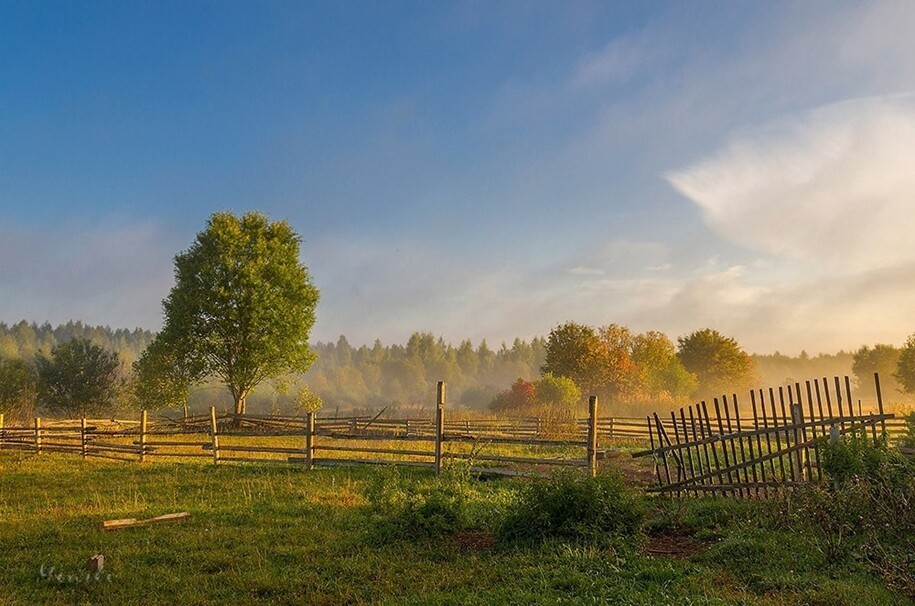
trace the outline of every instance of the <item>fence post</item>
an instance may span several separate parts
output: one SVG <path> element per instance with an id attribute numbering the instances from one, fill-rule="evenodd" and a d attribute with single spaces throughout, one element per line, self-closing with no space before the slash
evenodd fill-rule
<path id="1" fill-rule="evenodd" d="M 803 443 L 802 434 L 802 429 L 797 425 L 802 425 L 804 422 L 803 410 L 801 404 L 791 404 L 791 422 L 794 427 L 793 432 L 793 441 L 795 445 Z M 807 447 L 797 450 L 797 455 L 794 459 L 795 470 L 794 477 L 803 480 L 806 460 L 807 456 Z"/>
<path id="2" fill-rule="evenodd" d="M 596 478 L 597 469 L 597 396 L 590 396 L 589 401 L 589 414 L 588 437 L 588 449 L 587 453 L 589 474 Z"/>
<path id="3" fill-rule="evenodd" d="M 440 476 L 442 469 L 442 460 L 444 432 L 444 415 L 445 393 L 445 382 L 438 382 L 437 386 L 436 417 L 435 454 L 435 475 Z"/>
<path id="4" fill-rule="evenodd" d="M 41 454 L 41 417 L 35 417 L 34 433 L 35 449 L 37 454 Z"/>
<path id="5" fill-rule="evenodd" d="M 5 437 L 4 420 L 4 414 L 0 412 L 0 449 L 2 449 Z"/>
<path id="6" fill-rule="evenodd" d="M 875 372 L 874 375 L 876 395 L 877 395 L 878 413 L 882 416 L 884 412 L 882 393 L 880 385 L 879 373 Z M 883 435 L 886 435 L 886 420 L 881 418 L 881 423 Z"/>
<path id="7" fill-rule="evenodd" d="M 141 464 L 145 461 L 145 457 L 147 425 L 147 411 L 143 410 L 141 413 L 140 426 L 140 431 L 139 444 L 140 448 L 139 455 L 139 460 Z"/>
<path id="8" fill-rule="evenodd" d="M 214 466 L 218 466 L 219 456 L 218 437 L 216 415 L 215 407 L 210 407 L 210 422 L 211 444 L 213 452 L 213 460 Z"/>
<path id="9" fill-rule="evenodd" d="M 85 416 L 80 421 L 80 433 L 81 455 L 84 460 L 87 456 L 87 443 L 86 438 L 87 422 Z"/>
<path id="10" fill-rule="evenodd" d="M 313 470 L 313 465 L 314 442 L 315 422 L 315 413 L 309 410 L 306 414 L 306 470 Z"/>

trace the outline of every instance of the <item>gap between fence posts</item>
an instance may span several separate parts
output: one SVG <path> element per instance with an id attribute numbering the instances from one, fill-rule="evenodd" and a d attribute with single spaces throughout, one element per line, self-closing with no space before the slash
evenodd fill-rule
<path id="1" fill-rule="evenodd" d="M 139 449 L 139 462 L 141 463 L 145 462 L 146 445 L 147 423 L 147 411 L 143 410 L 141 413 L 140 424 Z"/>
<path id="2" fill-rule="evenodd" d="M 315 413 L 311 411 L 306 413 L 306 465 L 306 470 L 312 470 L 314 464 L 313 460 L 314 456 Z"/>
<path id="3" fill-rule="evenodd" d="M 597 396 L 589 396 L 589 414 L 588 437 L 588 443 L 587 460 L 589 472 L 592 477 L 595 477 L 597 473 L 597 446 L 598 442 L 597 433 Z"/>
<path id="4" fill-rule="evenodd" d="M 211 444 L 213 452 L 213 462 L 214 466 L 218 466 L 219 458 L 219 445 L 216 415 L 215 407 L 210 407 L 210 422 Z"/>
<path id="5" fill-rule="evenodd" d="M 440 476 L 442 469 L 442 460 L 444 432 L 444 416 L 445 394 L 445 382 L 438 382 L 435 415 L 436 428 L 435 443 L 435 459 L 434 463 L 436 476 Z"/>

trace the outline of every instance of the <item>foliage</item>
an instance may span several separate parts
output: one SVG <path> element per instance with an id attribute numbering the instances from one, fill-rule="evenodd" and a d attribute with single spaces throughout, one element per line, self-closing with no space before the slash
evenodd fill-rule
<path id="1" fill-rule="evenodd" d="M 0 358 L 0 409 L 9 419 L 14 417 L 22 419 L 33 416 L 36 401 L 37 375 L 34 367 L 24 360 Z"/>
<path id="2" fill-rule="evenodd" d="M 295 398 L 296 404 L 298 409 L 307 412 L 316 412 L 322 408 L 323 403 L 320 397 L 312 391 L 305 384 L 297 390 Z"/>
<path id="3" fill-rule="evenodd" d="M 408 540 L 424 540 L 452 533 L 471 526 L 471 508 L 469 504 L 474 497 L 475 491 L 470 482 L 469 474 L 458 468 L 447 468 L 442 476 L 420 483 L 406 479 L 395 466 L 385 467 L 368 485 L 365 491 L 373 523 L 369 539 L 376 544 Z"/>
<path id="4" fill-rule="evenodd" d="M 38 402 L 52 413 L 70 417 L 81 417 L 103 412 L 113 404 L 118 392 L 118 377 L 119 361 L 116 353 L 107 351 L 85 339 L 74 339 L 52 349 L 51 356 L 38 355 L 35 359 L 38 378 Z"/>
<path id="5" fill-rule="evenodd" d="M 899 351 L 898 358 L 893 376 L 899 384 L 904 392 L 909 393 L 915 393 L 915 333 L 909 337 L 904 345 Z"/>
<path id="6" fill-rule="evenodd" d="M 581 391 L 575 383 L 567 377 L 553 375 L 552 373 L 545 373 L 535 384 L 537 403 L 546 410 L 567 414 L 573 411 L 573 407 L 580 401 L 582 396 Z"/>
<path id="7" fill-rule="evenodd" d="M 632 359 L 638 368 L 639 388 L 643 394 L 655 400 L 666 399 L 676 400 L 691 395 L 697 388 L 697 378 L 687 370 L 677 356 L 674 344 L 665 334 L 655 331 L 649 331 L 634 337 L 632 345 Z"/>
<path id="8" fill-rule="evenodd" d="M 892 345 L 882 344 L 877 344 L 872 347 L 864 345 L 854 353 L 852 369 L 857 381 L 859 395 L 870 397 L 875 397 L 874 373 L 879 373 L 882 383 L 881 387 L 884 393 L 891 394 L 901 391 L 900 386 L 894 378 L 894 373 L 898 372 L 898 366 L 901 351 Z"/>
<path id="9" fill-rule="evenodd" d="M 836 444 L 826 444 L 822 454 L 823 468 L 829 480 L 827 484 L 801 490 L 788 499 L 790 518 L 798 525 L 811 526 L 818 548 L 830 559 L 863 560 L 876 573 L 911 597 L 915 597 L 915 540 L 915 461 L 887 447 L 885 439 L 868 440 L 866 431 L 842 436 Z"/>
<path id="10" fill-rule="evenodd" d="M 176 283 L 164 303 L 165 320 L 163 329 L 156 337 L 156 345 L 139 364 L 162 367 L 161 354 L 179 360 L 180 373 L 196 380 L 215 374 L 223 381 L 234 398 L 236 413 L 244 413 L 246 399 L 251 390 L 264 379 L 288 372 L 305 372 L 314 360 L 308 341 L 318 297 L 307 270 L 299 261 L 300 238 L 285 221 L 271 222 L 260 213 L 247 213 L 240 218 L 228 213 L 215 213 L 190 248 L 175 258 Z"/>
<path id="11" fill-rule="evenodd" d="M 572 540 L 602 541 L 615 536 L 629 536 L 639 533 L 646 514 L 643 500 L 639 494 L 626 487 L 621 476 L 615 473 L 605 472 L 593 478 L 572 472 L 557 473 L 548 479 L 533 481 L 522 489 L 516 502 L 510 509 L 499 531 L 501 540 L 508 542 L 534 543 L 553 538 Z"/>
<path id="12" fill-rule="evenodd" d="M 726 390 L 734 390 L 747 386 L 753 378 L 753 362 L 749 355 L 742 350 L 734 338 L 727 337 L 712 329 L 701 329 L 678 339 L 678 356 L 686 370 L 694 374 L 698 383 L 698 394 L 719 394 Z"/>
<path id="13" fill-rule="evenodd" d="M 498 394 L 492 402 L 490 406 L 491 409 L 498 412 L 508 412 L 529 411 L 537 404 L 537 389 L 534 383 L 518 378 L 509 389 Z"/>
<path id="14" fill-rule="evenodd" d="M 135 380 L 133 386 L 136 397 L 141 406 L 153 409 L 187 407 L 190 387 L 195 378 L 194 374 L 185 364 L 178 351 L 163 339 L 154 339 L 133 366 Z"/>

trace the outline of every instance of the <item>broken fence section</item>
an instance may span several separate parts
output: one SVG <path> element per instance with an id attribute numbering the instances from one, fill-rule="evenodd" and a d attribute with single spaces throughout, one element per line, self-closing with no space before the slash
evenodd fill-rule
<path id="1" fill-rule="evenodd" d="M 791 385 L 749 391 L 750 405 L 742 407 L 735 393 L 729 398 L 725 395 L 671 412 L 668 420 L 655 413 L 646 418 L 651 449 L 632 454 L 636 457 L 653 456 L 655 463 L 655 485 L 648 488 L 649 492 L 689 495 L 716 494 L 741 497 L 761 497 L 811 481 L 822 479 L 822 445 L 845 434 L 856 432 L 876 441 L 886 434 L 887 424 L 895 415 L 884 413 L 879 376 L 874 373 L 878 410 L 871 414 L 856 414 L 849 377 L 834 377 L 832 386 L 826 378 Z"/>

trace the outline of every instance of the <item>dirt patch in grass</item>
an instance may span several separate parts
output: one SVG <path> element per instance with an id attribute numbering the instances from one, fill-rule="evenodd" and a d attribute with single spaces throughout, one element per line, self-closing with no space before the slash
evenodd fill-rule
<path id="1" fill-rule="evenodd" d="M 691 531 L 684 529 L 668 529 L 649 533 L 647 542 L 643 548 L 644 555 L 657 558 L 661 557 L 679 559 L 686 559 L 703 552 L 709 548 L 709 543 L 696 539 Z"/>

